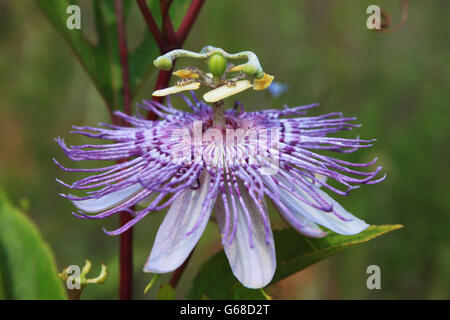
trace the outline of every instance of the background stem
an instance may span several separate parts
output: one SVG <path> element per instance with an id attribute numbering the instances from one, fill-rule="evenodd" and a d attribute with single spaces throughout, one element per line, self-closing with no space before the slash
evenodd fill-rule
<path id="1" fill-rule="evenodd" d="M 213 126 L 218 127 L 225 127 L 225 119 L 224 102 L 225 101 L 221 100 L 214 103 L 213 104 Z"/>
<path id="2" fill-rule="evenodd" d="M 133 241 L 132 237 L 133 233 L 132 228 L 131 228 L 120 235 L 119 257 L 120 273 L 119 296 L 119 300 L 131 300 L 133 296 Z M 115 0 L 115 12 L 117 24 L 118 40 L 121 67 L 122 79 L 123 112 L 129 115 L 131 114 L 131 102 L 129 80 L 128 51 L 127 47 L 126 32 L 123 11 L 123 5 L 122 0 Z M 122 226 L 132 219 L 131 215 L 127 212 L 121 212 L 119 224 Z M 118 118 L 113 118 L 113 123 L 118 124 Z"/>
<path id="3" fill-rule="evenodd" d="M 133 229 L 131 228 L 126 231 L 120 235 L 120 248 L 119 250 L 120 254 L 119 256 L 120 272 L 119 300 L 131 300 L 133 297 Z M 131 215 L 127 212 L 120 212 L 120 226 L 122 226 L 131 220 Z"/>

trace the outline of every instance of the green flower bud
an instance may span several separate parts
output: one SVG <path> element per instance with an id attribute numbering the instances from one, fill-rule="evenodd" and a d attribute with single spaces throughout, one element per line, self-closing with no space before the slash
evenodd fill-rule
<path id="1" fill-rule="evenodd" d="M 173 65 L 173 64 L 170 58 L 163 56 L 161 56 L 154 60 L 154 64 L 158 69 L 167 71 L 171 69 Z"/>
<path id="2" fill-rule="evenodd" d="M 208 63 L 208 67 L 211 73 L 215 76 L 220 76 L 225 72 L 227 63 L 227 60 L 222 54 L 218 53 L 214 53 L 209 59 Z"/>
<path id="3" fill-rule="evenodd" d="M 265 72 L 261 71 L 255 74 L 255 78 L 260 79 L 264 77 L 264 73 Z"/>
<path id="4" fill-rule="evenodd" d="M 245 64 L 242 69 L 243 72 L 249 75 L 253 75 L 257 72 L 257 68 L 253 65 L 251 64 Z"/>

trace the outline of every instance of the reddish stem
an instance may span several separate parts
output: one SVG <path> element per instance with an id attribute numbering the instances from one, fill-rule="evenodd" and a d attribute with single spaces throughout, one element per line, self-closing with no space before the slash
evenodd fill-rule
<path id="1" fill-rule="evenodd" d="M 120 235 L 120 275 L 119 298 L 121 300 L 131 300 L 133 296 L 133 232 L 132 227 Z M 132 216 L 127 212 L 120 212 L 120 226 L 122 226 L 132 219 Z"/>
<path id="2" fill-rule="evenodd" d="M 162 15 L 163 35 L 165 38 L 167 43 L 174 47 L 179 47 L 177 42 L 178 42 L 169 14 L 169 10 L 172 3 L 172 0 L 160 0 L 160 6 Z M 165 49 L 168 50 L 168 48 Z"/>
<path id="3" fill-rule="evenodd" d="M 132 299 L 133 281 L 133 247 L 132 228 L 131 228 L 120 235 L 120 247 L 119 251 L 120 261 L 120 275 L 119 298 L 121 300 L 128 300 Z M 123 92 L 123 107 L 124 113 L 131 115 L 131 99 L 129 81 L 128 53 L 125 24 L 123 12 L 123 5 L 122 0 L 115 0 L 115 12 L 117 24 L 118 40 L 120 58 L 122 75 Z M 120 212 L 120 226 L 122 226 L 132 219 L 131 215 L 126 212 Z M 113 118 L 113 122 L 118 122 L 117 118 Z"/>

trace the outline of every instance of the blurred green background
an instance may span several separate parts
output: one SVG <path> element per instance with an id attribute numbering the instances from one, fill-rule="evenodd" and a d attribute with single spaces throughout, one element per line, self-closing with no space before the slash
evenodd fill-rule
<path id="1" fill-rule="evenodd" d="M 206 2 L 183 48 L 197 51 L 207 44 L 219 46 L 230 52 L 252 50 L 258 55 L 266 71 L 275 75 L 277 81 L 290 85 L 290 90 L 273 102 L 266 93 L 245 92 L 238 97 L 250 110 L 285 103 L 291 106 L 319 102 L 322 106 L 312 114 L 343 110 L 345 115 L 356 116 L 363 126 L 350 133 L 365 138 L 378 138 L 375 147 L 344 156 L 346 160 L 365 161 L 377 156 L 387 175 L 385 182 L 356 190 L 348 197 L 335 196 L 347 209 L 371 224 L 403 224 L 406 228 L 344 252 L 269 287 L 267 292 L 277 299 L 450 299 L 450 169 L 450 132 L 448 123 L 450 119 L 450 1 L 409 1 L 408 19 L 400 30 L 389 35 L 366 30 L 367 6 L 375 3 L 391 14 L 394 26 L 401 20 L 402 1 L 351 0 L 331 1 L 293 1 L 228 0 Z M 82 143 L 83 138 L 68 135 L 71 125 L 93 125 L 110 119 L 103 101 L 68 46 L 48 21 L 34 1 L 1 0 L 0 8 L 0 186 L 17 206 L 21 206 L 38 226 L 55 253 L 59 269 L 71 264 L 82 264 L 86 257 L 94 262 L 93 274 L 99 271 L 101 262 L 106 263 L 112 272 L 105 284 L 86 288 L 83 298 L 117 299 L 118 239 L 105 235 L 100 228 L 114 228 L 118 222 L 113 218 L 107 221 L 85 221 L 72 217 L 72 204 L 57 194 L 66 190 L 55 182 L 56 176 L 70 183 L 75 177 L 60 170 L 50 161 L 54 157 L 69 166 L 84 166 L 67 160 L 52 138 L 62 136 L 71 144 Z M 163 214 L 154 214 L 135 226 L 135 298 L 145 298 L 143 291 L 151 276 L 141 272 Z M 200 264 L 220 248 L 218 227 L 210 223 L 180 284 L 177 296 L 183 298 Z M 147 30 L 135 3 L 132 9 L 128 33 L 131 48 Z M 382 290 L 368 290 L 366 268 L 373 264 L 381 266 Z M 88 1 L 80 1 L 82 8 L 82 29 L 88 38 L 96 40 Z M 137 100 L 150 98 L 155 79 L 155 74 L 147 80 Z M 281 228 L 285 224 L 275 218 L 274 227 Z M 160 282 L 168 279 L 167 275 L 160 278 Z"/>

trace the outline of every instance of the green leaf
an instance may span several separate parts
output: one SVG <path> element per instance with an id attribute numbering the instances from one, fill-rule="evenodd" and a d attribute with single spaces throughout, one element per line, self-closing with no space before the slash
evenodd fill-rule
<path id="1" fill-rule="evenodd" d="M 398 225 L 382 225 L 378 226 L 371 226 L 359 234 L 351 236 L 345 236 L 330 232 L 328 236 L 324 238 L 318 239 L 309 238 L 301 235 L 292 229 L 278 230 L 274 231 L 274 239 L 276 248 L 277 260 L 277 269 L 271 284 L 275 283 L 297 272 L 338 252 L 350 247 L 370 240 L 386 233 L 402 228 L 404 226 Z M 201 299 L 203 295 L 211 299 L 265 299 L 264 295 L 258 290 L 254 290 L 246 288 L 238 282 L 232 273 L 223 250 L 222 250 L 206 262 L 200 269 L 194 280 L 193 285 L 188 295 L 188 299 Z"/>
<path id="2" fill-rule="evenodd" d="M 232 299 L 237 300 L 241 299 L 250 300 L 265 300 L 266 298 L 260 290 L 248 289 L 238 282 L 232 273 L 227 259 L 223 250 L 221 251 L 208 260 L 207 262 L 203 264 L 195 278 L 191 289 L 188 295 L 188 299 L 194 299 L 198 300 L 206 298 L 209 299 Z"/>
<path id="3" fill-rule="evenodd" d="M 98 36 L 98 42 L 96 49 L 97 54 L 108 62 L 108 73 L 110 76 L 109 80 L 112 91 L 112 98 L 108 103 L 116 108 L 122 105 L 122 96 L 120 93 L 123 86 L 122 79 L 120 57 L 118 43 L 118 37 L 116 20 L 115 15 L 114 1 L 109 1 L 95 0 L 93 3 L 95 22 Z"/>
<path id="4" fill-rule="evenodd" d="M 158 293 L 157 300 L 174 300 L 175 298 L 176 291 L 175 290 L 170 284 L 166 283 L 162 285 Z"/>
<path id="5" fill-rule="evenodd" d="M 292 229 L 287 229 L 276 232 L 277 265 L 277 269 L 274 277 L 272 283 L 279 281 L 307 267 L 351 246 L 366 242 L 386 233 L 402 228 L 402 225 L 381 225 L 377 226 L 373 225 L 357 235 L 349 236 L 342 235 L 331 232 L 327 237 L 319 239 L 315 239 L 302 236 L 298 234 Z"/>
<path id="6" fill-rule="evenodd" d="M 48 245 L 42 238 L 36 226 L 22 213 L 11 205 L 6 198 L 4 194 L 0 191 L 0 298 L 9 299 L 67 299 L 66 294 L 61 281 L 58 277 L 58 273 L 53 255 Z"/>
<path id="7" fill-rule="evenodd" d="M 106 50 L 98 50 L 98 47 L 88 41 L 84 36 L 81 30 L 74 29 L 72 30 L 67 28 L 66 21 L 69 16 L 66 11 L 69 6 L 77 2 L 66 0 L 36 0 L 49 20 L 66 41 L 67 41 L 84 68 L 96 86 L 106 103 L 110 105 L 114 105 L 114 96 L 109 61 Z M 81 21 L 83 21 L 83 16 L 81 12 Z M 98 30 L 100 35 L 102 30 Z"/>

